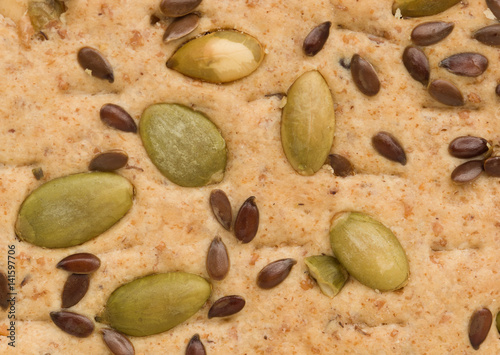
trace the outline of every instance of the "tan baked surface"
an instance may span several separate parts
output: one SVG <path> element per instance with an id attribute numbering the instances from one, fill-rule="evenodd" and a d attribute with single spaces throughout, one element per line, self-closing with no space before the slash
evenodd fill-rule
<path id="1" fill-rule="evenodd" d="M 63 333 L 50 321 L 49 312 L 60 310 L 61 292 L 67 273 L 54 267 L 61 258 L 78 251 L 98 254 L 103 266 L 93 275 L 87 296 L 71 310 L 94 318 L 112 291 L 123 283 L 151 273 L 181 270 L 208 277 L 205 268 L 206 251 L 213 237 L 220 234 L 230 253 L 231 269 L 225 281 L 215 282 L 209 302 L 192 318 L 168 332 L 143 338 L 130 337 L 138 354 L 182 354 L 190 337 L 198 332 L 209 354 L 499 354 L 500 340 L 494 327 L 477 353 L 471 348 L 466 331 L 472 311 L 487 306 L 495 316 L 500 307 L 499 247 L 500 243 L 500 179 L 483 176 L 471 185 L 457 186 L 450 181 L 450 172 L 461 162 L 447 154 L 448 143 L 457 136 L 472 134 L 500 143 L 499 102 L 493 91 L 500 77 L 499 50 L 471 40 L 471 31 L 496 22 L 484 16 L 485 1 L 469 1 L 431 18 L 456 22 L 455 29 L 446 40 L 425 49 L 431 63 L 432 77 L 449 78 L 461 88 L 467 100 L 465 108 L 447 108 L 432 101 L 421 84 L 411 79 L 400 60 L 413 26 L 430 18 L 400 20 L 391 15 L 391 0 L 237 0 L 225 1 L 203 0 L 198 9 L 202 15 L 199 27 L 190 37 L 219 28 L 235 28 L 257 37 L 265 47 L 266 57 L 258 70 L 245 79 L 221 86 L 193 80 L 166 68 L 165 62 L 183 40 L 162 44 L 163 26 L 150 24 L 150 15 L 156 11 L 160 0 L 69 0 L 64 25 L 46 41 L 32 40 L 27 16 L 14 20 L 0 15 L 0 269 L 7 269 L 7 244 L 17 246 L 17 348 L 9 348 L 5 337 L 0 335 L 0 353 L 39 354 L 107 354 L 107 350 L 98 331 L 83 340 Z M 114 148 L 123 149 L 130 155 L 129 167 L 118 172 L 135 184 L 137 194 L 131 211 L 109 231 L 81 246 L 49 251 L 17 240 L 13 231 L 17 212 L 24 198 L 42 183 L 61 176 L 85 171 L 94 153 Z M 221 184 L 200 188 L 179 188 L 161 175 L 148 158 L 138 135 L 107 128 L 99 119 L 99 108 L 107 102 L 123 106 L 137 121 L 147 105 L 159 102 L 182 103 L 207 114 L 222 132 L 229 150 L 227 170 Z M 331 252 L 328 235 L 331 216 L 342 210 L 358 210 L 372 215 L 394 231 L 407 253 L 411 273 L 408 285 L 399 292 L 376 293 L 351 278 L 335 299 L 326 298 L 309 278 L 303 261 L 305 256 Z M 299 75 L 317 68 L 326 79 L 335 98 L 337 126 L 332 151 L 349 157 L 358 174 L 341 179 L 325 168 L 309 178 L 296 174 L 286 160 L 280 142 L 281 100 L 264 95 L 285 92 Z M 243 246 L 217 223 L 207 203 L 211 189 L 222 188 L 232 201 L 234 214 L 247 197 L 254 195 L 262 216 L 258 234 L 252 242 Z M 340 58 L 349 58 L 357 52 L 374 64 L 382 84 L 379 95 L 368 99 L 354 86 L 350 72 L 339 65 Z M 459 51 L 478 51 L 490 59 L 490 68 L 478 78 L 457 77 L 437 67 L 440 60 Z M 115 70 L 114 84 L 88 76 L 78 64 L 75 53 L 83 46 L 93 46 L 105 54 Z M 265 291 L 255 286 L 256 275 L 267 263 L 288 256 L 299 260 L 288 278 L 278 287 Z M 399 138 L 409 158 L 405 167 L 379 156 L 371 146 L 371 136 L 384 129 Z M 239 294 L 248 301 L 242 312 L 228 319 L 206 319 L 212 301 L 229 294 Z M 322 51 L 313 58 L 304 56 L 301 42 L 313 27 L 328 20 L 333 22 L 330 37 Z M 46 178 L 37 182 L 30 170 L 42 166 Z M 0 312 L 0 331 L 4 334 L 8 320 Z"/>

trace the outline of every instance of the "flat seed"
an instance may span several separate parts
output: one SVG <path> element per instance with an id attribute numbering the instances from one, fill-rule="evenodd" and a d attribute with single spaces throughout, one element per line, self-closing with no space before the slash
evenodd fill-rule
<path id="1" fill-rule="evenodd" d="M 218 129 L 205 115 L 182 105 L 161 103 L 149 106 L 142 114 L 139 130 L 142 141 L 148 155 L 159 171 L 171 181 L 178 185 L 186 187 L 198 187 L 220 182 L 223 178 L 227 160 L 227 152 L 226 143 Z"/>
<path id="2" fill-rule="evenodd" d="M 417 80 L 425 86 L 427 86 L 429 80 L 430 74 L 430 67 L 428 59 L 424 52 L 419 48 L 413 46 L 409 46 L 404 49 L 403 55 L 403 63 L 405 67 L 413 79 Z"/>
<path id="3" fill-rule="evenodd" d="M 491 176 L 498 177 L 500 177 L 500 156 L 497 156 L 486 159 L 484 163 L 484 169 L 487 174 Z"/>
<path id="4" fill-rule="evenodd" d="M 260 288 L 265 289 L 269 289 L 273 288 L 278 285 L 285 280 L 288 276 L 293 266 L 297 263 L 296 260 L 289 258 L 285 259 L 281 259 L 273 262 L 264 267 L 259 273 L 257 277 L 257 284 Z"/>
<path id="5" fill-rule="evenodd" d="M 62 308 L 69 308 L 77 304 L 85 295 L 87 293 L 90 282 L 90 278 L 88 274 L 71 274 L 67 279 L 64 286 L 62 294 Z"/>
<path id="6" fill-rule="evenodd" d="M 449 34 L 450 35 L 454 28 L 454 23 L 438 21 L 432 22 L 426 22 L 419 25 L 414 28 L 411 34 L 411 38 L 414 44 L 420 46 L 426 46 L 434 44 L 439 42 L 446 38 Z"/>
<path id="7" fill-rule="evenodd" d="M 308 56 L 313 56 L 317 54 L 323 47 L 329 36 L 329 31 L 331 26 L 331 22 L 327 21 L 319 25 L 312 30 L 306 37 L 303 43 L 303 47 L 304 53 Z"/>
<path id="8" fill-rule="evenodd" d="M 328 162 L 332 168 L 335 176 L 346 177 L 350 175 L 354 175 L 354 170 L 352 165 L 348 159 L 341 155 L 337 154 L 330 154 L 328 157 Z"/>
<path id="9" fill-rule="evenodd" d="M 208 318 L 210 319 L 216 317 L 225 317 L 230 316 L 239 312 L 243 309 L 245 305 L 245 301 L 243 297 L 236 295 L 232 295 L 230 296 L 226 296 L 221 298 L 214 302 L 208 313 Z"/>
<path id="10" fill-rule="evenodd" d="M 105 343 L 110 350 L 114 355 L 134 355 L 135 351 L 134 347 L 131 341 L 125 336 L 119 332 L 108 328 L 104 328 L 99 331 L 102 333 L 103 339 Z"/>
<path id="11" fill-rule="evenodd" d="M 198 25 L 199 21 L 199 16 L 196 14 L 189 14 L 177 19 L 172 22 L 167 28 L 164 34 L 163 39 L 165 43 L 181 38 L 187 35 L 196 29 Z"/>
<path id="12" fill-rule="evenodd" d="M 462 0 L 441 0 L 437 1 L 421 0 L 395 0 L 392 9 L 394 15 L 399 8 L 402 16 L 407 17 L 417 17 L 430 16 L 438 14 L 444 11 L 453 6 Z"/>
<path id="13" fill-rule="evenodd" d="M 486 0 L 486 3 L 488 7 L 498 20 L 499 18 L 500 20 L 500 0 Z"/>
<path id="14" fill-rule="evenodd" d="M 28 15 L 35 32 L 39 31 L 46 27 L 49 23 L 59 21 L 60 17 L 65 11 L 65 6 L 63 2 L 58 0 L 39 0 L 35 1 L 31 0 L 28 3 Z"/>
<path id="15" fill-rule="evenodd" d="M 377 74 L 375 70 L 371 64 L 366 60 L 357 54 L 354 54 L 351 60 L 351 72 L 353 80 L 356 85 L 360 91 L 364 94 L 368 96 L 374 96 L 379 92 L 380 88 L 380 82 Z"/>
<path id="16" fill-rule="evenodd" d="M 257 39 L 247 34 L 232 30 L 220 30 L 194 39 L 188 42 L 179 48 L 166 63 L 167 67 L 189 77 L 213 83 L 224 83 L 231 82 L 246 77 L 256 70 L 260 65 L 264 57 L 264 52 L 262 46 Z"/>
<path id="17" fill-rule="evenodd" d="M 97 270 L 100 266 L 100 259 L 96 256 L 92 254 L 88 253 L 76 253 L 68 256 L 64 258 L 58 263 L 56 267 L 73 273 L 82 274 L 87 274 L 92 273 Z"/>
<path id="18" fill-rule="evenodd" d="M 451 177 L 452 181 L 459 184 L 472 182 L 480 176 L 483 171 L 483 160 L 471 160 L 473 161 L 468 161 L 460 165 L 453 170 Z"/>
<path id="19" fill-rule="evenodd" d="M 500 45 L 500 24 L 495 24 L 493 25 L 487 26 L 482 28 L 478 30 L 473 34 L 473 38 L 484 44 L 491 46 L 496 46 Z"/>
<path id="20" fill-rule="evenodd" d="M 232 208 L 229 200 L 225 192 L 221 190 L 217 189 L 211 192 L 210 197 L 210 204 L 215 217 L 218 221 L 225 229 L 229 231 L 231 227 L 232 219 Z"/>
<path id="21" fill-rule="evenodd" d="M 428 87 L 428 91 L 431 96 L 436 100 L 441 103 L 450 106 L 461 106 L 465 104 L 463 96 L 459 89 L 453 84 L 446 80 L 442 79 L 437 79 L 432 81 Z"/>
<path id="22" fill-rule="evenodd" d="M 440 62 L 439 66 L 444 68 L 454 74 L 463 76 L 472 77 L 476 77 L 480 75 L 487 69 L 488 65 L 488 59 L 482 55 L 478 53 L 473 53 L 467 52 L 453 55 L 445 59 Z"/>
<path id="23" fill-rule="evenodd" d="M 220 237 L 213 238 L 213 240 L 209 248 L 206 261 L 206 268 L 209 275 L 211 279 L 220 281 L 224 279 L 229 271 L 230 267 L 230 262 L 228 253 L 225 245 L 222 241 Z"/>
<path id="24" fill-rule="evenodd" d="M 89 165 L 89 170 L 94 171 L 98 171 L 109 172 L 120 169 L 126 165 L 128 161 L 128 156 L 125 151 L 117 150 L 111 150 L 106 152 L 100 153 L 94 156 L 91 161 Z"/>
<path id="25" fill-rule="evenodd" d="M 492 322 L 492 314 L 490 310 L 486 308 L 475 311 L 470 320 L 469 329 L 469 339 L 472 346 L 475 350 L 478 350 L 480 346 L 486 338 L 490 329 Z"/>
<path id="26" fill-rule="evenodd" d="M 101 107 L 100 112 L 100 118 L 104 124 L 110 127 L 126 132 L 130 132 L 137 133 L 137 126 L 135 122 L 131 116 L 121 107 L 117 105 L 113 104 L 106 104 Z"/>
<path id="27" fill-rule="evenodd" d="M 387 132 L 381 131 L 372 137 L 372 144 L 375 149 L 379 154 L 388 159 L 392 161 L 399 162 L 402 166 L 406 165 L 407 161 L 406 155 L 404 150 L 398 140 L 391 134 Z"/>
<path id="28" fill-rule="evenodd" d="M 82 47 L 78 52 L 77 58 L 79 63 L 84 70 L 90 70 L 92 76 L 102 79 L 107 80 L 111 83 L 115 82 L 114 81 L 114 77 L 113 70 L 110 64 L 104 56 L 97 50 L 93 48 L 87 47 Z"/>
<path id="29" fill-rule="evenodd" d="M 255 202 L 255 197 L 251 196 L 244 202 L 240 208 L 235 220 L 234 228 L 234 232 L 237 239 L 244 243 L 248 243 L 253 240 L 257 233 L 259 224 L 259 211 L 257 206 Z"/>
<path id="30" fill-rule="evenodd" d="M 76 337 L 83 338 L 87 337 L 91 335 L 94 329 L 94 324 L 91 320 L 84 316 L 76 313 L 65 311 L 60 311 L 58 312 L 51 312 L 50 316 L 55 325 L 65 332 Z"/>
<path id="31" fill-rule="evenodd" d="M 185 355 L 206 355 L 206 351 L 204 346 L 200 339 L 198 334 L 195 334 L 190 340 L 187 346 L 186 350 Z"/>
<path id="32" fill-rule="evenodd" d="M 201 0 L 162 0 L 160 4 L 160 9 L 166 16 L 171 17 L 180 17 L 185 15 L 193 11 L 201 2 Z"/>
<path id="33" fill-rule="evenodd" d="M 317 71 L 310 71 L 301 75 L 292 85 L 288 91 L 286 104 L 282 110 L 281 133 L 281 138 L 283 150 L 290 165 L 301 175 L 313 175 L 323 166 L 333 143 L 335 127 L 335 113 L 333 99 L 327 83 L 321 74 Z"/>
<path id="34" fill-rule="evenodd" d="M 475 157 L 484 154 L 490 150 L 490 146 L 487 140 L 483 138 L 479 137 L 471 136 L 462 136 L 454 139 L 449 145 L 448 150 L 450 154 L 455 157 L 460 158 L 466 159 Z"/>
<path id="35" fill-rule="evenodd" d="M 32 169 L 32 172 L 36 180 L 41 180 L 44 176 L 44 174 L 42 168 L 39 167 L 37 168 Z"/>
<path id="36" fill-rule="evenodd" d="M 366 286 L 382 291 L 390 291 L 400 289 L 406 285 L 409 274 L 409 267 L 405 252 L 398 240 L 391 230 L 378 221 L 363 213 L 357 212 L 340 212 L 333 217 L 330 230 L 330 242 L 335 256 L 338 260 L 354 278 Z"/>
<path id="37" fill-rule="evenodd" d="M 8 303 L 9 295 L 8 297 L 9 291 L 8 281 L 7 277 L 4 272 L 0 272 L 0 308 L 3 310 L 7 310 L 9 306 L 9 301 Z"/>
<path id="38" fill-rule="evenodd" d="M 348 278 L 348 274 L 344 267 L 332 256 L 324 255 L 319 255 L 317 256 L 311 256 L 304 259 L 305 263 L 309 271 L 310 276 L 317 282 L 323 294 L 324 294 L 331 298 L 338 294 L 343 287 Z"/>

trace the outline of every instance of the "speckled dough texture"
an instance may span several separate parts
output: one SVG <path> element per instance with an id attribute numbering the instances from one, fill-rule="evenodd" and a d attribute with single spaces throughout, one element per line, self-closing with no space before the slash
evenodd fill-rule
<path id="1" fill-rule="evenodd" d="M 77 252 L 95 253 L 103 264 L 91 277 L 88 294 L 70 310 L 92 318 L 100 312 L 111 292 L 122 284 L 147 274 L 180 270 L 208 278 L 204 260 L 213 237 L 220 236 L 228 248 L 232 267 L 224 281 L 212 281 L 213 293 L 203 308 L 187 321 L 169 331 L 148 337 L 130 337 L 137 354 L 183 354 L 190 338 L 197 332 L 210 354 L 500 354 L 500 339 L 494 324 L 478 352 L 472 349 L 467 335 L 469 320 L 475 310 L 487 306 L 495 316 L 500 308 L 500 179 L 483 175 L 473 184 L 458 186 L 450 180 L 451 171 L 463 161 L 449 156 L 448 142 L 461 135 L 478 135 L 500 145 L 500 99 L 494 95 L 500 76 L 500 49 L 484 45 L 471 38 L 472 31 L 499 22 L 485 15 L 486 1 L 465 1 L 440 14 L 426 18 L 398 19 L 391 14 L 392 0 L 203 0 L 197 10 L 201 17 L 199 27 L 186 38 L 164 44 L 161 40 L 169 19 L 151 25 L 149 16 L 159 13 L 159 0 L 68 0 L 62 23 L 45 31 L 49 40 L 36 39 L 25 11 L 26 5 L 22 0 L 2 0 L 0 6 L 0 270 L 6 271 L 8 245 L 16 246 L 16 348 L 9 347 L 7 311 L 0 311 L 0 354 L 109 354 L 98 329 L 88 338 L 77 338 L 63 332 L 50 321 L 49 312 L 61 310 L 61 292 L 68 273 L 55 267 L 62 258 Z M 130 157 L 127 167 L 116 171 L 134 184 L 137 193 L 131 211 L 111 229 L 94 239 L 76 247 L 48 250 L 18 240 L 13 229 L 19 208 L 26 196 L 43 183 L 62 176 L 85 172 L 93 155 L 111 149 L 123 149 Z M 228 146 L 228 165 L 221 183 L 200 188 L 181 188 L 160 174 L 147 155 L 138 135 L 106 127 L 98 117 L 102 104 L 115 103 L 129 112 L 138 124 L 144 108 L 158 102 L 179 103 L 203 112 L 218 126 Z M 307 274 L 304 257 L 331 252 L 328 230 L 334 213 L 347 210 L 363 211 L 382 222 L 393 231 L 406 251 L 410 267 L 409 284 L 400 291 L 378 293 L 351 278 L 333 300 L 323 295 Z M 329 85 L 335 103 L 336 127 L 332 153 L 344 154 L 355 166 L 355 176 L 337 177 L 326 167 L 309 177 L 298 175 L 284 157 L 280 137 L 282 98 L 270 94 L 285 93 L 299 75 L 313 69 L 319 70 Z M 248 77 L 222 86 L 188 78 L 166 67 L 165 62 L 185 40 L 219 28 L 238 29 L 260 40 L 267 54 L 259 68 Z M 454 21 L 455 29 L 443 42 L 424 48 L 431 65 L 431 77 L 451 80 L 462 90 L 467 104 L 458 108 L 446 107 L 433 100 L 421 84 L 411 78 L 401 61 L 404 48 L 410 44 L 410 31 L 418 24 L 430 20 Z M 253 242 L 242 244 L 216 221 L 209 206 L 209 194 L 215 187 L 226 191 L 235 213 L 247 198 L 253 195 L 260 211 L 260 227 Z M 356 52 L 372 63 L 380 78 L 381 90 L 375 97 L 364 96 L 354 85 L 350 72 L 338 63 L 344 57 L 348 62 Z M 437 66 L 442 59 L 461 51 L 479 52 L 491 61 L 486 73 L 476 78 L 458 77 Z M 116 80 L 112 83 L 89 76 L 77 63 L 77 51 L 85 45 L 101 50 L 113 67 Z M 256 284 L 256 275 L 266 264 L 285 257 L 298 260 L 287 279 L 273 290 L 260 290 Z M 371 145 L 371 137 L 379 131 L 388 131 L 400 141 L 409 159 L 406 167 L 381 157 Z M 207 319 L 208 310 L 215 300 L 226 295 L 242 295 L 247 303 L 241 312 L 226 319 Z M 302 51 L 303 40 L 315 25 L 331 20 L 330 36 L 321 52 L 309 58 Z M 31 169 L 41 167 L 45 177 L 37 182 Z"/>

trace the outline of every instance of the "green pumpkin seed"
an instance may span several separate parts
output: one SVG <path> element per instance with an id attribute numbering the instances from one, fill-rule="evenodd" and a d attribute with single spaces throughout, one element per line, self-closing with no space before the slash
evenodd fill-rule
<path id="1" fill-rule="evenodd" d="M 343 287 L 348 278 L 348 274 L 344 267 L 332 256 L 325 255 L 309 256 L 304 260 L 309 272 L 310 276 L 316 280 L 323 294 L 331 298 L 338 294 Z"/>
<path id="2" fill-rule="evenodd" d="M 407 17 L 417 17 L 430 16 L 438 14 L 444 11 L 453 6 L 462 0 L 438 0 L 434 1 L 424 0 L 395 0 L 392 9 L 394 15 L 399 8 L 402 16 Z"/>
<path id="3" fill-rule="evenodd" d="M 37 32 L 41 30 L 48 25 L 51 21 L 59 21 L 61 14 L 65 12 L 65 7 L 64 3 L 58 0 L 30 0 L 28 3 L 28 15 L 35 32 Z"/>
<path id="4" fill-rule="evenodd" d="M 211 285 L 206 280 L 199 276 L 183 272 L 169 272 L 171 273 L 156 274 L 143 277 L 121 286 L 112 293 L 107 302 L 102 316 L 97 317 L 98 321 L 106 322 L 113 328 L 127 335 L 138 336 L 148 336 L 166 331 L 185 321 L 192 316 L 205 304 L 211 293 Z"/>
<path id="5" fill-rule="evenodd" d="M 167 67 L 189 77 L 213 83 L 224 83 L 234 81 L 247 76 L 253 72 L 258 68 L 264 57 L 264 53 L 261 44 L 253 37 L 247 34 L 241 32 L 230 30 L 224 30 L 211 33 L 188 42 L 178 49 L 167 62 Z"/>
<path id="6" fill-rule="evenodd" d="M 35 245 L 47 248 L 59 248 L 79 245 L 105 232 L 125 215 L 132 205 L 133 195 L 133 186 L 127 179 L 112 173 L 95 172 L 71 175 L 59 178 L 46 183 L 35 190 L 24 200 L 19 211 L 15 227 L 17 236 L 21 239 Z"/>
<path id="7" fill-rule="evenodd" d="M 330 240 L 333 251 L 339 261 L 353 277 L 366 286 L 382 291 L 388 291 L 400 289 L 406 285 L 409 274 L 409 267 L 405 252 L 398 240 L 391 230 L 378 221 L 363 213 L 357 212 L 342 212 L 333 217 L 330 232 Z"/>
<path id="8" fill-rule="evenodd" d="M 139 130 L 145 148 L 151 160 L 164 176 L 178 185 L 186 187 L 198 187 L 222 181 L 227 160 L 227 154 L 226 143 L 216 126 L 203 114 L 178 104 L 155 104 L 150 106 L 143 112 Z"/>
<path id="9" fill-rule="evenodd" d="M 282 113 L 281 132 L 281 139 L 284 152 L 289 162 L 298 173 L 304 175 L 312 175 L 320 169 L 324 163 L 332 146 L 335 126 L 335 115 L 332 95 L 326 82 L 321 74 L 317 71 L 310 71 L 303 74 L 293 83 L 288 92 L 287 101 Z"/>

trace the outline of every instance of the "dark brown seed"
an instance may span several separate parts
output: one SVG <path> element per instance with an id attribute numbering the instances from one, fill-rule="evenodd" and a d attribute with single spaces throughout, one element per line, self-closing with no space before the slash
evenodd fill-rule
<path id="1" fill-rule="evenodd" d="M 411 34 L 411 38 L 414 44 L 421 46 L 426 46 L 434 44 L 439 42 L 448 36 L 453 31 L 454 27 L 454 23 L 438 21 L 434 22 L 426 22 L 419 25 L 414 28 Z"/>
<path id="2" fill-rule="evenodd" d="M 59 262 L 56 267 L 73 273 L 82 274 L 88 274 L 93 272 L 97 270 L 100 266 L 100 259 L 96 256 L 92 254 L 88 253 L 77 253 L 66 257 Z"/>
<path id="3" fill-rule="evenodd" d="M 484 309 L 477 310 L 472 316 L 470 320 L 469 329 L 469 339 L 472 346 L 475 350 L 478 350 L 480 346 L 486 338 L 491 326 L 492 322 L 492 314 L 490 310 L 486 308 L 482 308 Z"/>
<path id="4" fill-rule="evenodd" d="M 114 355 L 134 355 L 135 351 L 134 347 L 130 340 L 123 334 L 115 330 L 106 328 L 100 330 L 102 334 L 104 342 L 110 350 Z"/>
<path id="5" fill-rule="evenodd" d="M 8 297 L 9 293 L 9 289 L 7 276 L 2 272 L 0 272 L 0 308 L 3 310 L 7 310 L 9 306 Z"/>
<path id="6" fill-rule="evenodd" d="M 488 59 L 482 55 L 478 53 L 472 53 L 469 52 L 465 53 L 461 53 L 453 55 L 445 59 L 440 62 L 439 66 L 446 69 L 452 73 L 458 75 L 470 77 L 476 77 L 480 75 L 487 69 L 488 65 Z"/>
<path id="7" fill-rule="evenodd" d="M 484 169 L 487 174 L 491 176 L 498 177 L 500 177 L 500 156 L 497 156 L 486 159 L 484 163 Z"/>
<path id="8" fill-rule="evenodd" d="M 82 338 L 87 337 L 91 335 L 94 329 L 94 324 L 91 320 L 84 316 L 76 313 L 65 311 L 60 311 L 58 312 L 50 312 L 50 316 L 55 325 L 65 332 L 76 337 Z"/>
<path id="9" fill-rule="evenodd" d="M 201 2 L 201 0 L 162 0 L 160 4 L 160 9 L 166 16 L 173 17 L 180 17 L 185 15 L 189 13 L 195 9 Z"/>
<path id="10" fill-rule="evenodd" d="M 312 30 L 306 37 L 303 43 L 303 47 L 304 53 L 308 56 L 313 56 L 317 54 L 323 47 L 329 36 L 329 31 L 331 26 L 331 22 L 327 21 L 319 25 Z"/>
<path id="11" fill-rule="evenodd" d="M 209 248 L 206 261 L 206 268 L 210 278 L 214 280 L 223 280 L 226 276 L 230 268 L 230 262 L 227 250 L 225 245 L 222 241 L 220 237 L 215 237 L 212 242 Z"/>
<path id="12" fill-rule="evenodd" d="M 257 206 L 255 202 L 255 197 L 251 196 L 244 202 L 239 211 L 236 217 L 234 227 L 234 232 L 237 239 L 244 243 L 248 243 L 253 240 L 257 233 L 258 228 L 259 224 L 259 211 Z"/>
<path id="13" fill-rule="evenodd" d="M 172 22 L 167 28 L 164 34 L 163 39 L 165 43 L 181 38 L 187 35 L 196 29 L 198 25 L 199 21 L 199 15 L 192 13 L 177 19 Z"/>
<path id="14" fill-rule="evenodd" d="M 90 70 L 92 76 L 102 79 L 107 80 L 111 83 L 115 82 L 114 81 L 114 77 L 113 70 L 110 64 L 104 56 L 97 50 L 93 48 L 88 47 L 84 47 L 79 50 L 77 55 L 78 61 L 82 68 L 86 70 Z"/>
<path id="15" fill-rule="evenodd" d="M 486 0 L 486 3 L 488 7 L 497 19 L 500 19 L 500 0 Z"/>
<path id="16" fill-rule="evenodd" d="M 375 149 L 379 154 L 388 159 L 392 161 L 399 162 L 402 166 L 406 165 L 407 161 L 406 155 L 404 150 L 398 140 L 391 134 L 387 132 L 381 131 L 372 137 L 372 144 Z"/>
<path id="17" fill-rule="evenodd" d="M 230 202 L 227 196 L 224 191 L 217 189 L 211 192 L 210 197 L 210 204 L 213 212 L 215 216 L 218 221 L 226 230 L 230 230 L 232 221 L 232 210 Z"/>
<path id="18" fill-rule="evenodd" d="M 39 180 L 43 178 L 44 176 L 44 174 L 42 168 L 39 167 L 37 168 L 32 169 L 32 172 L 36 180 Z"/>
<path id="19" fill-rule="evenodd" d="M 100 117 L 103 123 L 111 127 L 127 132 L 137 133 L 137 126 L 135 122 L 131 116 L 121 107 L 117 105 L 113 104 L 106 104 L 101 107 L 100 112 Z"/>
<path id="20" fill-rule="evenodd" d="M 269 264 L 262 269 L 259 273 L 257 277 L 257 284 L 260 288 L 265 289 L 270 289 L 278 285 L 287 278 L 293 266 L 297 263 L 294 259 L 289 258 L 275 261 Z"/>
<path id="21" fill-rule="evenodd" d="M 90 281 L 90 278 L 88 274 L 71 274 L 67 279 L 64 286 L 62 294 L 62 308 L 69 308 L 77 304 L 85 295 L 87 293 Z"/>
<path id="22" fill-rule="evenodd" d="M 424 52 L 419 48 L 413 46 L 409 46 L 405 48 L 403 55 L 403 63 L 412 78 L 426 86 L 427 86 L 429 80 L 430 74 L 430 67 L 428 59 Z"/>
<path id="23" fill-rule="evenodd" d="M 441 79 L 433 80 L 428 87 L 428 91 L 431 96 L 436 100 L 441 103 L 450 106 L 461 106 L 465 104 L 463 96 L 459 89 L 453 84 L 448 81 Z"/>
<path id="24" fill-rule="evenodd" d="M 480 42 L 487 45 L 494 46 L 500 45 L 500 24 L 496 24 L 488 26 L 487 26 L 476 31 L 473 35 L 474 38 Z"/>
<path id="25" fill-rule="evenodd" d="M 206 351 L 204 346 L 200 339 L 198 334 L 195 334 L 190 340 L 187 346 L 186 350 L 185 355 L 206 355 Z"/>
<path id="26" fill-rule="evenodd" d="M 335 176 L 346 177 L 350 175 L 354 175 L 354 170 L 352 165 L 348 159 L 341 155 L 337 154 L 330 154 L 328 157 L 328 162 L 332 168 Z"/>
<path id="27" fill-rule="evenodd" d="M 214 302 L 210 309 L 208 313 L 208 318 L 210 319 L 216 317 L 225 317 L 230 316 L 237 313 L 243 309 L 245 305 L 245 301 L 243 297 L 236 295 L 232 295 L 230 296 L 226 296 L 221 298 Z"/>
<path id="28" fill-rule="evenodd" d="M 466 159 L 475 157 L 485 153 L 489 150 L 489 145 L 486 139 L 480 137 L 468 136 L 462 136 L 454 139 L 449 145 L 448 150 L 451 155 L 458 158 L 462 158 Z"/>
<path id="29" fill-rule="evenodd" d="M 483 160 L 471 160 L 473 161 L 468 161 L 460 165 L 454 169 L 451 175 L 452 181 L 459 184 L 472 182 L 480 176 L 483 171 Z"/>
<path id="30" fill-rule="evenodd" d="M 364 94 L 368 96 L 374 96 L 379 92 L 380 88 L 380 82 L 378 78 L 377 74 L 372 65 L 367 61 L 357 54 L 352 56 L 351 65 L 351 72 L 353 80 L 356 85 L 360 91 Z"/>
<path id="31" fill-rule="evenodd" d="M 108 172 L 120 169 L 126 165 L 128 161 L 128 155 L 124 151 L 118 150 L 111 150 L 106 152 L 100 153 L 94 156 L 91 161 L 89 165 L 89 170 L 94 171 L 94 170 Z"/>

